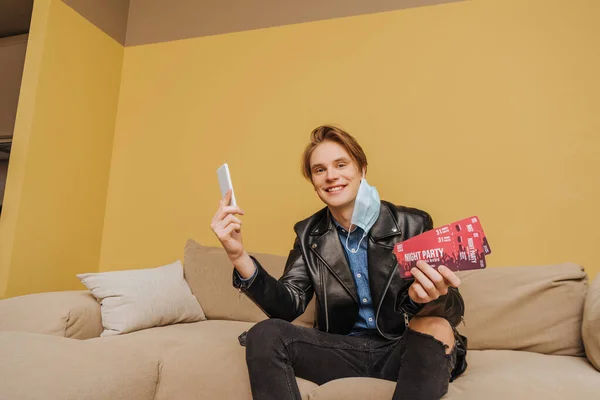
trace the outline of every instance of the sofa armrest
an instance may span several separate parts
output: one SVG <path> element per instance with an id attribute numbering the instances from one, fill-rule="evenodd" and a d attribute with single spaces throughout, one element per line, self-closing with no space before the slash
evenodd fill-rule
<path id="1" fill-rule="evenodd" d="M 584 308 L 582 327 L 582 333 L 586 354 L 591 363 L 600 371 L 600 274 L 598 274 L 590 286 L 588 290 L 587 296 Z"/>
<path id="2" fill-rule="evenodd" d="M 15 331 L 35 333 L 78 339 L 87 339 L 100 336 L 103 329 L 99 304 L 89 291 L 64 291 L 62 292 L 52 292 L 27 295 L 0 300 L 0 331 Z"/>

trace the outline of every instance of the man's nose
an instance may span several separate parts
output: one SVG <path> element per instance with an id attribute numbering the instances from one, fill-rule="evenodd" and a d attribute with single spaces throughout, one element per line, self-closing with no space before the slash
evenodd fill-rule
<path id="1" fill-rule="evenodd" d="M 339 175 L 337 171 L 333 168 L 329 168 L 327 171 L 327 180 L 330 181 L 334 181 L 334 180 L 338 179 Z"/>

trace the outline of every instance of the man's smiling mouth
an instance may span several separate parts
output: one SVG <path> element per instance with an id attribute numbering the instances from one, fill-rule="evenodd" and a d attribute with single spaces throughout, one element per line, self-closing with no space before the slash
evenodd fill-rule
<path id="1" fill-rule="evenodd" d="M 331 193 L 335 193 L 340 191 L 344 189 L 346 187 L 343 185 L 337 185 L 339 186 L 335 186 L 325 189 L 326 192 Z"/>

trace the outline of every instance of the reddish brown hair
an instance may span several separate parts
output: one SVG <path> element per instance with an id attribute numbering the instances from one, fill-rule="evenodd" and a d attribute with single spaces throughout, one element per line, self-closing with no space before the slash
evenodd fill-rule
<path id="1" fill-rule="evenodd" d="M 312 177 L 312 173 L 310 163 L 310 159 L 315 148 L 320 144 L 326 141 L 331 141 L 340 144 L 349 154 L 351 158 L 357 165 L 360 171 L 367 168 L 367 158 L 362 148 L 353 136 L 342 129 L 331 125 L 323 125 L 314 129 L 310 135 L 310 142 L 305 149 L 302 158 L 302 173 L 309 181 Z"/>

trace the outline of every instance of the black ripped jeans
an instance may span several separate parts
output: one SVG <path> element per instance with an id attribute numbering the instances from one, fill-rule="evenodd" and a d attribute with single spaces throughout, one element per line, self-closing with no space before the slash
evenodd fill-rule
<path id="1" fill-rule="evenodd" d="M 296 377 L 303 378 L 320 385 L 335 379 L 349 377 L 367 377 L 378 378 L 398 382 L 392 399 L 428 400 L 439 399 L 447 392 L 451 373 L 456 363 L 456 344 L 450 354 L 446 354 L 447 346 L 432 336 L 420 333 L 410 329 L 397 341 L 390 341 L 376 334 L 366 334 L 358 336 L 336 335 L 294 325 L 280 319 L 268 319 L 257 324 L 249 330 L 246 339 L 246 356 L 253 398 L 255 400 L 302 400 L 296 381 Z"/>

